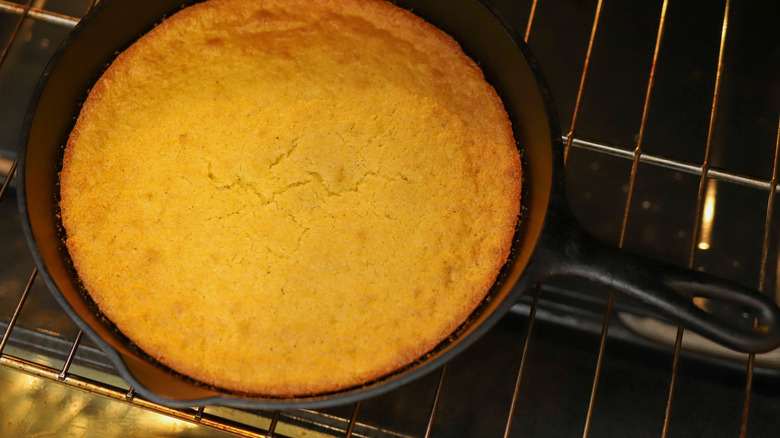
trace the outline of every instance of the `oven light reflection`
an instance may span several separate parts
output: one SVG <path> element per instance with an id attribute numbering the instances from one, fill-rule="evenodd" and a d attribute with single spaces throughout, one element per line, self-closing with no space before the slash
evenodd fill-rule
<path id="1" fill-rule="evenodd" d="M 699 239 L 698 248 L 702 250 L 708 250 L 711 245 L 711 239 L 714 217 L 717 189 L 717 181 L 713 179 L 708 180 L 705 197 L 705 201 L 702 214 Z"/>

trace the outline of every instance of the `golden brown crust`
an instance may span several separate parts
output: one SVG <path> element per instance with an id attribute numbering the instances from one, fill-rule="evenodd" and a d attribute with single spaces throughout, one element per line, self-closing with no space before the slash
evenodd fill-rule
<path id="1" fill-rule="evenodd" d="M 121 54 L 91 91 L 66 147 L 61 176 L 61 204 L 68 249 L 86 288 L 109 319 L 142 349 L 170 368 L 206 383 L 236 391 L 285 397 L 334 391 L 372 381 L 415 361 L 451 334 L 482 301 L 508 257 L 519 211 L 521 171 L 510 124 L 499 98 L 476 65 L 450 37 L 406 11 L 381 0 L 211 0 L 178 12 Z"/>

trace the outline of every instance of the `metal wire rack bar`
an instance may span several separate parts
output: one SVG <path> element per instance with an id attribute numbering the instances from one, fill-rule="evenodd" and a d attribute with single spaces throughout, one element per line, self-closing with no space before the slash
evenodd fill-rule
<path id="1" fill-rule="evenodd" d="M 664 0 L 662 5 L 650 72 L 647 84 L 639 130 L 630 176 L 629 187 L 625 203 L 623 216 L 620 229 L 620 234 L 618 246 L 622 248 L 624 244 L 631 205 L 635 189 L 638 169 L 643 150 L 643 141 L 655 76 L 656 68 L 665 26 L 668 1 Z M 587 437 L 589 432 L 599 378 L 601 373 L 606 343 L 615 296 L 614 292 L 610 290 L 605 311 L 596 369 L 583 433 L 583 437 Z"/>
<path id="2" fill-rule="evenodd" d="M 17 166 L 17 161 L 15 158 L 11 163 L 10 167 L 7 174 L 6 174 L 2 185 L 0 188 L 0 200 L 1 200 L 14 176 Z"/>
<path id="3" fill-rule="evenodd" d="M 696 253 L 697 243 L 700 236 L 700 219 L 702 215 L 704 204 L 704 196 L 708 175 L 713 133 L 717 115 L 724 61 L 724 51 L 726 43 L 730 5 L 730 0 L 726 0 L 723 16 L 723 20 L 721 28 L 721 34 L 714 88 L 712 99 L 710 116 L 707 135 L 704 159 L 701 167 L 702 170 L 698 190 L 693 235 L 690 246 L 688 264 L 688 268 L 693 268 Z M 684 328 L 678 325 L 678 337 L 682 338 L 684 335 Z M 670 385 L 669 405 L 673 396 L 674 385 Z M 674 368 L 672 376 L 672 383 L 676 378 L 677 368 Z M 674 353 L 676 357 L 680 354 L 676 343 Z M 748 377 L 749 381 L 752 377 L 752 373 Z M 679 365 L 679 360 L 674 363 Z"/>
<path id="4" fill-rule="evenodd" d="M 346 434 L 346 438 L 350 438 L 352 437 L 356 422 L 361 402 L 357 402 L 355 405 L 349 424 Z"/>
<path id="5" fill-rule="evenodd" d="M 533 0 L 531 5 L 528 19 L 524 36 L 524 41 L 528 43 L 529 36 L 531 31 L 532 25 L 536 11 L 538 0 Z"/>
<path id="6" fill-rule="evenodd" d="M 567 161 L 570 148 L 575 135 L 576 124 L 578 117 L 582 97 L 585 86 L 589 64 L 597 30 L 602 8 L 603 0 L 598 0 L 595 11 L 588 45 L 580 78 L 580 82 L 574 107 L 570 129 L 566 137 L 567 138 L 564 153 L 564 162 Z"/>
<path id="7" fill-rule="evenodd" d="M 602 9 L 603 1 L 598 0 L 594 14 L 587 48 L 583 65 L 580 76 L 579 86 L 575 103 L 569 132 L 566 136 L 566 144 L 564 152 L 564 164 L 568 161 L 569 152 L 573 143 L 583 92 L 585 87 L 591 55 L 594 44 Z M 583 438 L 587 437 L 589 433 L 595 401 L 603 360 L 603 355 L 609 328 L 609 323 L 612 306 L 614 299 L 614 294 L 610 291 L 606 311 L 605 311 L 598 357 L 588 404 L 585 422 L 583 429 Z"/>
<path id="8" fill-rule="evenodd" d="M 628 221 L 635 188 L 638 169 L 643 153 L 643 142 L 652 93 L 655 82 L 656 69 L 664 33 L 666 21 L 666 14 L 668 7 L 668 0 L 664 0 L 662 5 L 650 72 L 646 90 L 638 136 L 630 176 L 629 188 L 625 203 L 623 217 L 620 230 L 619 247 L 623 247 L 624 245 Z M 682 330 L 678 328 L 677 339 L 675 343 L 675 351 L 672 366 L 673 371 L 670 380 L 670 388 L 665 410 L 662 437 L 667 435 L 676 378 L 676 372 L 679 362 L 679 355 L 682 339 Z M 610 292 L 607 314 L 611 313 L 612 304 L 614 293 Z M 602 350 L 603 342 L 606 338 L 606 327 L 602 340 Z M 605 315 L 605 327 L 609 323 Z M 600 349 L 599 358 L 603 353 Z"/>
<path id="9" fill-rule="evenodd" d="M 425 438 L 429 438 L 432 434 L 434 420 L 438 407 L 444 380 L 446 373 L 447 365 L 446 367 L 446 363 L 441 369 L 436 390 L 434 396 L 431 408 L 426 427 L 425 434 Z"/>
<path id="10" fill-rule="evenodd" d="M 629 188 L 625 204 L 618 245 L 621 249 L 624 245 L 628 221 L 636 183 L 636 178 L 640 162 L 643 156 L 643 143 L 646 125 L 654 83 L 658 58 L 662 43 L 666 20 L 666 14 L 668 7 L 668 0 L 664 0 L 662 5 L 650 73 L 647 86 L 638 136 L 630 176 Z M 667 435 L 675 382 L 674 371 L 670 381 L 670 389 L 665 410 L 662 437 Z M 679 350 L 682 340 L 682 332 L 678 329 L 672 368 L 676 371 L 679 361 Z M 607 312 L 611 313 L 611 306 L 614 293 L 610 293 L 610 298 Z"/>
<path id="11" fill-rule="evenodd" d="M 610 291 L 603 319 L 602 332 L 598 352 L 598 356 L 594 373 L 593 381 L 589 399 L 585 423 L 583 427 L 583 438 L 586 438 L 589 434 L 596 398 L 598 386 L 604 360 L 604 356 L 613 307 L 615 298 L 614 292 Z"/>
<path id="12" fill-rule="evenodd" d="M 31 6 L 28 8 L 21 5 L 3 0 L 0 0 L 0 12 L 8 12 L 22 15 L 22 21 L 25 15 L 45 22 L 70 26 L 75 26 L 80 20 L 79 18 L 53 12 L 37 8 Z M 28 3 L 31 4 L 32 0 Z"/>
<path id="13" fill-rule="evenodd" d="M 759 276 L 759 283 L 758 287 L 759 291 L 764 292 L 767 273 L 766 269 L 769 250 L 769 244 L 771 221 L 774 210 L 775 194 L 778 184 L 778 170 L 780 151 L 780 120 L 778 120 L 778 128 L 775 143 L 772 177 L 769 183 L 770 187 L 767 203 L 767 212 L 764 227 L 765 231 L 762 246 L 762 251 Z"/>
<path id="14" fill-rule="evenodd" d="M 278 424 L 281 413 L 280 411 L 275 411 L 268 429 L 268 436 L 271 437 L 275 434 L 276 428 Z"/>
<path id="15" fill-rule="evenodd" d="M 672 374 L 670 378 L 668 394 L 664 412 L 664 417 L 661 436 L 665 438 L 668 436 L 671 415 L 672 403 L 674 397 L 676 386 L 676 377 L 679 366 L 680 356 L 684 331 L 682 327 L 678 326 L 677 328 L 674 347 L 674 351 L 672 363 Z"/>
<path id="16" fill-rule="evenodd" d="M 622 248 L 624 245 L 631 203 L 634 193 L 636 184 L 636 177 L 639 165 L 643 152 L 643 142 L 650 103 L 656 72 L 656 68 L 666 21 L 666 13 L 668 5 L 668 0 L 664 0 L 662 6 L 658 29 L 653 55 L 652 63 L 645 95 L 638 137 L 636 146 L 634 150 L 634 157 L 631 169 L 629 187 L 624 209 L 623 219 L 621 223 L 620 236 L 618 246 Z"/>
<path id="17" fill-rule="evenodd" d="M 703 173 L 702 166 L 678 160 L 651 154 L 644 152 L 637 158 L 635 150 L 630 150 L 602 143 L 594 142 L 574 137 L 571 141 L 571 146 L 630 160 L 638 159 L 639 163 L 652 165 L 664 168 L 699 176 Z M 732 183 L 742 186 L 765 190 L 770 190 L 772 187 L 770 181 L 758 178 L 742 175 L 732 172 L 715 168 L 709 167 L 707 173 L 708 178 L 711 179 Z M 564 136 L 564 141 L 568 141 L 568 137 Z M 773 189 L 777 190 L 776 184 Z"/>
<path id="18" fill-rule="evenodd" d="M 71 365 L 81 341 L 83 333 L 80 329 L 76 338 L 73 343 L 69 354 L 60 372 L 57 376 L 59 380 L 64 380 L 67 376 L 68 371 Z"/>
<path id="19" fill-rule="evenodd" d="M 527 361 L 531 336 L 541 293 L 541 283 L 536 285 L 534 297 L 532 302 L 528 319 L 526 333 L 523 345 L 520 364 L 518 368 L 515 386 L 507 417 L 504 433 L 504 438 L 508 438 L 510 433 L 522 381 L 523 374 Z"/>
<path id="20" fill-rule="evenodd" d="M 770 182 L 771 186 L 767 202 L 767 209 L 764 230 L 764 238 L 762 244 L 762 252 L 759 277 L 759 283 L 758 290 L 763 293 L 765 292 L 766 276 L 766 268 L 771 230 L 771 220 L 774 210 L 775 193 L 777 186 L 778 158 L 780 155 L 780 121 L 778 121 L 778 133 L 776 137 L 774 155 L 772 177 Z M 745 387 L 745 394 L 740 431 L 740 437 L 743 438 L 747 436 L 747 426 L 750 407 L 755 361 L 755 354 L 749 354 L 748 358 L 747 377 Z"/>
<path id="21" fill-rule="evenodd" d="M 20 16 L 11 34 L 10 41 L 14 40 L 18 34 L 18 33 L 21 28 L 22 24 L 29 13 L 32 4 L 32 0 L 28 0 L 24 7 L 20 7 Z M 10 43 L 6 45 L 0 54 L 0 65 L 1 67 L 6 58 L 9 50 L 10 50 L 11 45 Z"/>
<path id="22" fill-rule="evenodd" d="M 32 285 L 37 275 L 37 269 L 34 269 L 25 287 L 15 310 L 9 321 L 2 339 L 0 342 L 0 353 L 1 355 L 10 337 L 11 332 L 17 321 L 26 300 L 32 287 Z"/>

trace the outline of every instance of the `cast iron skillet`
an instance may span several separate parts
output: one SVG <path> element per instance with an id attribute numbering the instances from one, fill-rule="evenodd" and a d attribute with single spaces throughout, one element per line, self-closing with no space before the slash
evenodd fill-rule
<path id="1" fill-rule="evenodd" d="M 410 9 L 456 38 L 467 53 L 481 65 L 489 81 L 496 87 L 513 122 L 516 139 L 523 158 L 522 214 L 509 260 L 486 299 L 456 333 L 418 361 L 397 372 L 362 386 L 332 393 L 293 398 L 276 398 L 239 394 L 197 383 L 164 367 L 139 350 L 106 320 L 83 291 L 63 243 L 63 234 L 58 216 L 58 177 L 64 145 L 87 92 L 114 57 L 163 18 L 181 8 L 182 0 L 147 1 L 107 0 L 100 3 L 69 35 L 45 70 L 30 105 L 23 128 L 19 173 L 20 207 L 24 231 L 40 273 L 56 298 L 80 328 L 103 349 L 138 394 L 154 402 L 176 407 L 216 404 L 257 408 L 319 407 L 349 402 L 390 390 L 442 365 L 480 337 L 503 316 L 523 292 L 543 278 L 558 275 L 572 275 L 586 278 L 636 298 L 662 315 L 728 347 L 745 352 L 765 352 L 780 345 L 779 310 L 770 300 L 757 292 L 717 278 L 644 259 L 596 241 L 583 230 L 570 213 L 564 196 L 563 165 L 561 137 L 550 93 L 531 54 L 518 36 L 486 7 L 475 0 L 397 0 L 399 5 Z M 704 296 L 737 307 L 758 318 L 757 330 L 748 331 L 715 318 L 692 304 L 692 296 Z M 271 353 L 257 361 L 275 360 Z"/>

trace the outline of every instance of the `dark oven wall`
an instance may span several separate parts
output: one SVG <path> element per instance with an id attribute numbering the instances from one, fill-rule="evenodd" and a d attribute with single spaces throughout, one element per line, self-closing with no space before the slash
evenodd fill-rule
<path id="1" fill-rule="evenodd" d="M 478 343 L 440 370 L 393 392 L 357 403 L 323 410 L 251 411 L 213 407 L 171 410 L 138 398 L 93 343 L 79 332 L 51 298 L 41 281 L 28 282 L 35 271 L 20 228 L 13 171 L 25 109 L 43 68 L 65 36 L 91 6 L 89 0 L 38 0 L 31 2 L 0 0 L 0 182 L 6 183 L 0 201 L 0 328 L 4 334 L 0 364 L 0 430 L 3 436 L 62 435 L 87 429 L 111 431 L 118 418 L 132 431 L 180 436 L 461 436 L 608 437 L 704 436 L 709 437 L 775 436 L 780 426 L 778 387 L 779 353 L 750 356 L 726 350 L 659 319 L 638 304 L 585 281 L 567 278 L 545 281 L 519 301 L 508 315 Z M 573 213 L 589 231 L 606 242 L 658 259 L 731 279 L 774 298 L 778 296 L 778 217 L 774 204 L 780 109 L 780 44 L 773 21 L 780 15 L 778 2 L 659 0 L 628 2 L 613 0 L 484 0 L 526 39 L 544 72 L 558 110 L 566 150 L 566 189 Z M 746 316 L 703 300 L 699 304 L 735 323 L 751 324 Z"/>

